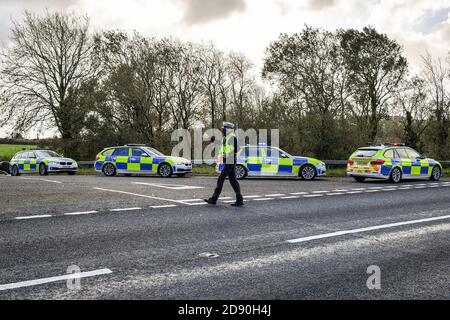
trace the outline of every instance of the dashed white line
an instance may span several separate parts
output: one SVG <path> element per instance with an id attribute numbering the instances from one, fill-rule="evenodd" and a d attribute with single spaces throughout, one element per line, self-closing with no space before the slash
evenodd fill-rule
<path id="1" fill-rule="evenodd" d="M 307 192 L 299 192 L 295 193 L 289 193 L 292 195 L 305 195 L 309 193 Z"/>
<path id="2" fill-rule="evenodd" d="M 60 276 L 45 278 L 38 279 L 13 283 L 0 285 L 0 291 L 2 291 L 20 288 L 39 285 L 71 279 L 75 279 L 84 278 L 102 275 L 113 273 L 110 269 L 104 268 L 106 269 L 101 269 L 87 272 L 75 273 Z"/>
<path id="3" fill-rule="evenodd" d="M 64 213 L 64 215 L 69 216 L 84 215 L 90 214 L 97 213 L 97 211 L 84 211 L 82 212 L 76 212 Z"/>
<path id="4" fill-rule="evenodd" d="M 289 243 L 298 243 L 327 238 L 335 237 L 350 234 L 360 233 L 365 232 L 384 229 L 392 228 L 400 226 L 410 225 L 423 223 L 442 220 L 450 219 L 450 215 L 445 215 L 447 216 L 443 216 L 423 219 L 407 221 L 375 226 L 369 227 L 356 229 L 346 230 L 329 233 L 306 237 L 289 240 L 286 241 Z"/>
<path id="5" fill-rule="evenodd" d="M 15 217 L 16 220 L 25 220 L 30 219 L 47 218 L 52 217 L 52 215 L 32 215 L 34 216 L 29 216 Z"/>
<path id="6" fill-rule="evenodd" d="M 286 195 L 284 194 L 269 194 L 264 196 L 268 197 L 281 197 Z"/>
<path id="7" fill-rule="evenodd" d="M 301 197 L 299 196 L 288 196 L 284 197 L 279 198 L 281 199 L 298 199 Z"/>
<path id="8" fill-rule="evenodd" d="M 177 205 L 159 205 L 155 206 L 151 206 L 150 208 L 156 209 L 163 208 L 170 208 L 177 207 Z"/>
<path id="9" fill-rule="evenodd" d="M 133 208 L 122 208 L 112 209 L 109 211 L 116 212 L 131 211 L 141 210 L 143 209 L 139 207 L 135 207 Z"/>
<path id="10" fill-rule="evenodd" d="M 339 192 L 336 192 L 332 193 L 328 193 L 325 195 L 329 196 L 333 196 L 344 195 L 344 193 Z"/>
<path id="11" fill-rule="evenodd" d="M 312 191 L 313 194 L 317 194 L 328 193 L 331 191 Z"/>
<path id="12" fill-rule="evenodd" d="M 248 196 L 244 196 L 245 199 L 249 199 L 260 198 L 263 196 L 257 195 L 250 195 Z"/>
<path id="13" fill-rule="evenodd" d="M 258 198 L 254 199 L 254 201 L 265 201 L 274 200 L 274 198 Z"/>
<path id="14" fill-rule="evenodd" d="M 323 194 L 313 194 L 311 195 L 305 195 L 302 197 L 307 198 L 322 197 L 325 195 Z"/>
<path id="15" fill-rule="evenodd" d="M 346 194 L 360 194 L 364 192 L 362 191 L 348 191 L 350 192 L 346 192 Z"/>

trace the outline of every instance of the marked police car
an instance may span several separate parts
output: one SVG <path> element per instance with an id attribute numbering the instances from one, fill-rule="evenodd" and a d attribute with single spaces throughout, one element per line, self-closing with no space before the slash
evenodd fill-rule
<path id="1" fill-rule="evenodd" d="M 326 166 L 324 162 L 313 158 L 293 156 L 278 148 L 274 147 L 270 147 L 264 144 L 256 146 L 247 146 L 243 148 L 238 152 L 236 162 L 236 175 L 237 179 L 243 179 L 249 176 L 266 176 L 289 177 L 300 177 L 305 180 L 311 180 L 326 174 Z M 223 161 L 219 158 L 216 168 L 216 172 L 220 173 L 224 167 Z"/>
<path id="2" fill-rule="evenodd" d="M 192 165 L 191 161 L 180 157 L 166 156 L 154 148 L 143 145 L 130 144 L 125 146 L 115 147 L 110 147 L 103 150 L 96 156 L 95 169 L 97 172 L 101 172 L 106 176 L 114 176 L 117 174 L 123 174 L 127 176 L 135 174 L 151 174 L 156 173 L 163 177 L 170 177 L 174 174 L 180 177 L 184 176 L 192 171 Z"/>
<path id="3" fill-rule="evenodd" d="M 381 179 L 389 180 L 394 183 L 398 183 L 405 179 L 428 179 L 433 181 L 437 181 L 441 178 L 442 172 L 442 166 L 438 161 L 424 157 L 413 149 L 408 147 L 403 144 L 386 144 L 379 146 L 373 146 L 361 148 L 351 155 L 347 167 L 347 175 L 353 177 L 356 181 L 361 182 L 368 178 Z"/>
<path id="4" fill-rule="evenodd" d="M 10 161 L 10 169 L 11 175 L 16 176 L 25 173 L 38 173 L 41 175 L 47 175 L 50 173 L 67 173 L 70 175 L 75 175 L 78 165 L 75 160 L 63 157 L 59 155 L 55 152 L 50 150 L 25 150 L 17 153 Z"/>

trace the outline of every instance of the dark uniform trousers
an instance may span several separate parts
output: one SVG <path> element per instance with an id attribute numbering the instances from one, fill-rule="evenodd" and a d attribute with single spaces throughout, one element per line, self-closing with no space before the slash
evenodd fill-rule
<path id="1" fill-rule="evenodd" d="M 239 184 L 236 178 L 235 169 L 235 164 L 225 164 L 224 169 L 222 170 L 220 175 L 218 179 L 217 185 L 212 198 L 215 201 L 217 201 L 222 191 L 223 185 L 226 178 L 228 176 L 231 185 L 233 189 L 236 194 L 236 200 L 239 202 L 243 201 L 243 196 L 242 196 Z"/>

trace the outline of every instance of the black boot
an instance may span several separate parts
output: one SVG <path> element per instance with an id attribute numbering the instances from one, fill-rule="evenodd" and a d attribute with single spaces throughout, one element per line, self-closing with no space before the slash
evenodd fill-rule
<path id="1" fill-rule="evenodd" d="M 239 197 L 237 198 L 235 203 L 231 204 L 231 206 L 238 207 L 244 206 L 244 202 L 242 197 Z"/>
<path id="2" fill-rule="evenodd" d="M 216 205 L 217 200 L 214 199 L 214 198 L 210 198 L 208 199 L 204 199 L 205 202 L 211 205 Z"/>

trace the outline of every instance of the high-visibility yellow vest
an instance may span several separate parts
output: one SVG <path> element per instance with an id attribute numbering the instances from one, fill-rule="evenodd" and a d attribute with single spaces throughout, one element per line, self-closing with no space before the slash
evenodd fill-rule
<path id="1" fill-rule="evenodd" d="M 228 154 L 234 151 L 234 138 L 237 137 L 233 134 L 235 133 L 231 133 L 227 135 L 225 139 L 225 143 L 222 143 L 222 145 L 220 151 L 220 155 L 222 156 L 226 154 Z"/>

